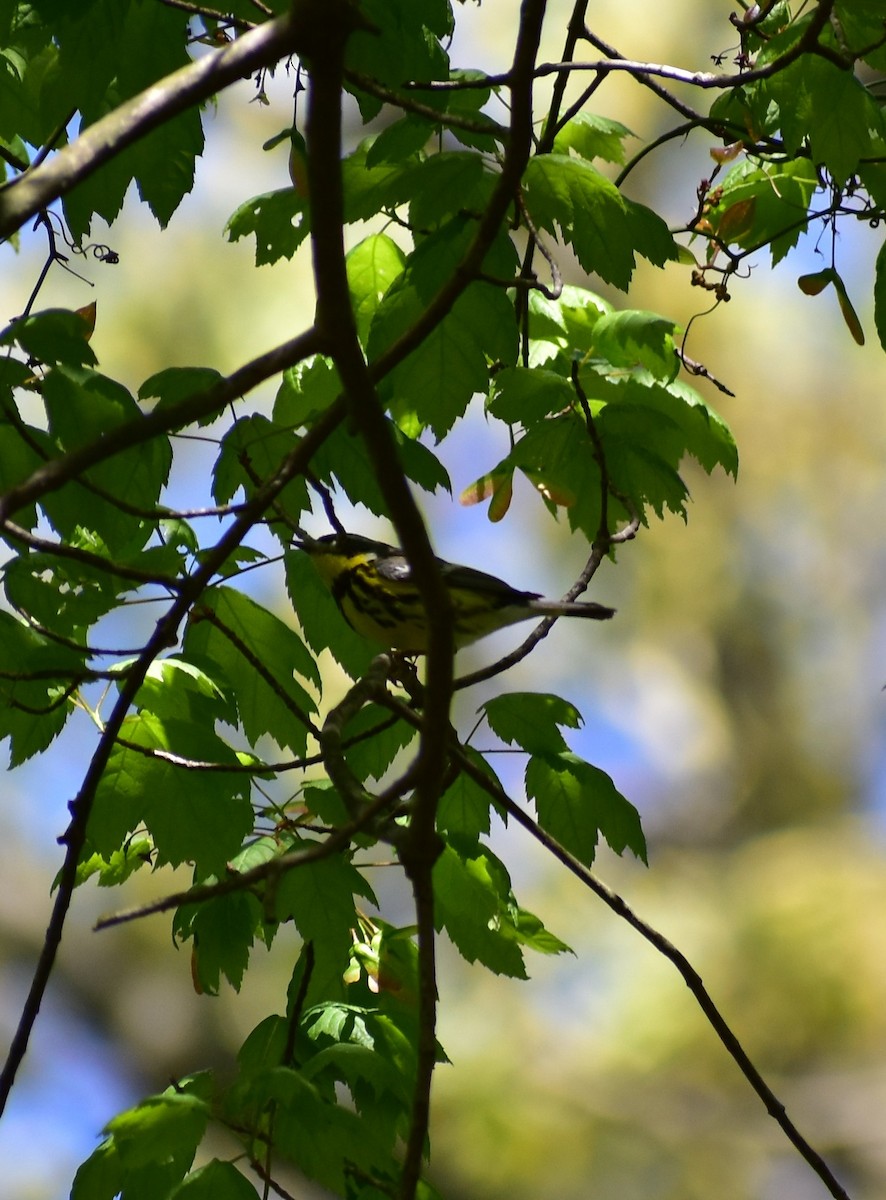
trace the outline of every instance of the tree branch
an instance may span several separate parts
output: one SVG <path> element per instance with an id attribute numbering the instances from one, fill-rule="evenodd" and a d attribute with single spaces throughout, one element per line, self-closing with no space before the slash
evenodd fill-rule
<path id="1" fill-rule="evenodd" d="M 134 583 L 153 584 L 175 591 L 180 587 L 181 581 L 174 577 L 143 570 L 113 561 L 91 551 L 35 535 L 10 521 L 4 519 L 0 525 L 4 536 L 37 552 L 69 560 Z"/>
<path id="2" fill-rule="evenodd" d="M 427 701 L 414 768 L 416 788 L 410 823 L 398 852 L 413 888 L 419 928 L 418 951 L 420 966 L 418 1058 L 411 1125 L 400 1183 L 400 1200 L 413 1200 L 418 1183 L 427 1131 L 430 1085 L 436 1056 L 425 1053 L 428 1042 L 436 1044 L 436 982 L 426 974 L 434 971 L 434 928 L 430 874 L 440 848 L 435 829 L 437 804 L 445 765 L 454 655 L 451 603 L 420 512 L 406 480 L 392 436 L 359 343 L 347 277 L 343 237 L 344 207 L 341 167 L 342 91 L 345 43 L 354 27 L 354 11 L 345 0 L 332 0 L 321 15 L 307 0 L 297 0 L 293 12 L 296 46 L 311 65 L 306 128 L 309 193 L 316 200 L 311 209 L 311 241 L 317 298 L 316 321 L 342 378 L 351 419 L 364 442 L 403 549 L 410 562 L 430 632 L 427 659 Z M 448 307 L 435 309 L 429 322 L 419 323 L 412 342 L 399 350 L 402 358 L 443 318 Z M 400 360 L 389 357 L 376 364 L 376 378 Z M 460 279 L 451 300 L 466 286 Z"/>
<path id="3" fill-rule="evenodd" d="M 90 468 L 128 448 L 141 444 L 162 433 L 166 433 L 219 412 L 224 407 L 268 378 L 320 350 L 320 338 L 316 329 L 312 328 L 249 362 L 208 389 L 156 409 L 150 413 L 119 425 L 101 437 L 42 465 L 25 480 L 0 494 L 0 527 L 19 509 L 60 488 Z M 345 411 L 343 401 L 336 401 L 319 419 L 314 429 L 322 427 L 324 438 L 341 422 Z"/>
<path id="4" fill-rule="evenodd" d="M 83 131 L 78 138 L 37 169 L 26 172 L 0 189 L 0 239 L 8 237 L 40 211 L 95 172 L 101 165 L 160 125 L 187 109 L 208 99 L 230 84 L 292 52 L 292 33 L 289 17 L 280 17 L 259 27 L 177 71 L 143 91 Z"/>
<path id="5" fill-rule="evenodd" d="M 784 1105 L 773 1092 L 752 1061 L 704 985 L 702 978 L 684 954 L 660 932 L 636 914 L 623 898 L 597 878 L 594 874 L 533 820 L 504 790 L 499 783 L 475 765 L 460 747 L 453 751 L 460 767 L 512 817 L 621 919 L 625 921 L 659 952 L 674 965 L 717 1036 L 780 1129 L 823 1183 L 835 1200 L 851 1200 L 823 1158 L 802 1135 L 788 1116 Z"/>
<path id="6" fill-rule="evenodd" d="M 312 843 L 261 863 L 246 872 L 232 872 L 228 878 L 210 884 L 199 884 L 148 903 L 123 910 L 97 920 L 94 927 L 98 931 L 175 909 L 187 904 L 201 904 L 221 896 L 252 889 L 268 880 L 276 880 L 288 871 L 322 860 L 345 849 L 357 834 L 366 828 L 399 797 L 392 794 L 391 789 L 385 789 L 362 811 L 357 819 L 335 830 L 324 841 Z"/>

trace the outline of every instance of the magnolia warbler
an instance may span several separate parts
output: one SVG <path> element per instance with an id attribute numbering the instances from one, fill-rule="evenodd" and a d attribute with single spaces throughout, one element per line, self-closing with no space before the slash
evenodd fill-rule
<path id="1" fill-rule="evenodd" d="M 401 551 L 384 543 L 355 535 L 338 533 L 293 544 L 309 554 L 348 624 L 358 633 L 388 648 L 412 654 L 426 653 L 428 641 L 428 627 L 421 597 L 414 583 L 411 566 Z M 572 602 L 548 600 L 535 593 L 520 590 L 491 575 L 469 567 L 456 565 L 437 559 L 443 579 L 449 590 L 454 616 L 454 642 L 457 650 L 499 629 L 524 620 L 566 616 L 608 620 L 615 610 L 593 602 Z"/>

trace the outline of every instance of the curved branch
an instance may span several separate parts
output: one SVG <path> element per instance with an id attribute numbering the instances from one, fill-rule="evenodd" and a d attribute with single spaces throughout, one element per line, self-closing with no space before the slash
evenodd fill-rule
<path id="1" fill-rule="evenodd" d="M 685 955 L 659 931 L 635 913 L 623 898 L 605 884 L 529 816 L 504 790 L 499 783 L 479 768 L 460 748 L 453 750 L 460 767 L 518 823 L 615 913 L 674 965 L 718 1038 L 779 1127 L 836 1200 L 851 1200 L 823 1158 L 803 1136 L 788 1116 L 785 1107 L 763 1078 L 706 988 L 700 975 Z"/>

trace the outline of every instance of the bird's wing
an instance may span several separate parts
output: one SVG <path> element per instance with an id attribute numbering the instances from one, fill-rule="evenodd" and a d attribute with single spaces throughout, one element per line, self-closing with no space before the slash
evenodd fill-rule
<path id="1" fill-rule="evenodd" d="M 539 593 L 526 592 L 515 588 L 491 574 L 466 566 L 443 563 L 443 577 L 448 586 L 481 593 L 491 598 L 497 598 L 503 603 L 527 601 L 538 598 Z"/>
<path id="2" fill-rule="evenodd" d="M 412 569 L 407 559 L 401 554 L 395 552 L 390 554 L 379 554 L 375 561 L 375 568 L 378 574 L 382 579 L 400 583 L 410 582 L 412 575 Z"/>
<path id="3" fill-rule="evenodd" d="M 538 598 L 539 594 L 521 591 L 512 587 L 502 580 L 488 573 L 469 567 L 438 560 L 447 586 L 483 594 L 490 598 L 496 598 L 502 603 L 526 601 Z M 413 572 L 408 560 L 400 553 L 395 552 L 388 554 L 379 554 L 374 565 L 380 577 L 393 582 L 403 583 L 413 581 Z"/>

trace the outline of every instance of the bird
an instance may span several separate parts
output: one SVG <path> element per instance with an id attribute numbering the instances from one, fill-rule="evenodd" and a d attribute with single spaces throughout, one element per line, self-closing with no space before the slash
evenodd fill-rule
<path id="1" fill-rule="evenodd" d="M 408 558 L 396 547 L 355 534 L 341 532 L 292 543 L 295 548 L 305 550 L 348 624 L 359 634 L 387 648 L 414 656 L 428 652 L 429 630 L 424 607 Z M 479 570 L 436 559 L 443 581 L 448 588 L 453 614 L 453 640 L 457 650 L 497 630 L 525 620 L 565 616 L 603 620 L 611 618 L 616 610 L 594 602 L 546 600 L 541 594 L 517 589 L 499 578 Z"/>

